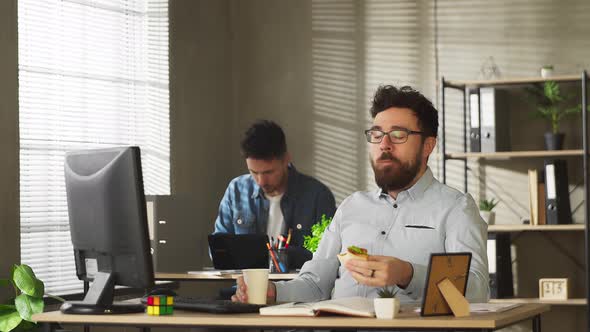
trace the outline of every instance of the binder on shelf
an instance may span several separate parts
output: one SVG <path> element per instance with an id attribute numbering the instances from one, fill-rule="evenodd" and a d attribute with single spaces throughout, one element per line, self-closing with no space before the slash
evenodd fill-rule
<path id="1" fill-rule="evenodd" d="M 528 182 L 529 196 L 530 224 L 533 225 L 546 225 L 546 215 L 545 192 L 545 188 L 543 172 L 540 172 L 536 169 L 528 169 L 528 176 L 529 184 Z"/>
<path id="2" fill-rule="evenodd" d="M 572 219 L 569 194 L 567 168 L 567 164 L 565 160 L 558 159 L 554 160 L 545 161 L 545 187 L 546 224 L 572 224 Z"/>
<path id="3" fill-rule="evenodd" d="M 480 129 L 481 145 L 481 152 L 489 152 L 510 151 L 510 115 L 507 103 L 507 91 L 496 88 L 490 87 L 480 88 L 479 99 L 481 118 Z"/>
<path id="4" fill-rule="evenodd" d="M 490 292 L 491 298 L 509 298 L 514 296 L 514 291 L 512 267 L 510 233 L 490 233 L 488 236 L 487 249 L 489 274 Z"/>
<path id="5" fill-rule="evenodd" d="M 529 200 L 530 221 L 530 225 L 538 225 L 538 215 L 539 207 L 538 202 L 539 204 L 538 193 L 538 171 L 535 169 L 528 169 L 528 178 Z"/>
<path id="6" fill-rule="evenodd" d="M 480 115 L 479 106 L 479 94 L 475 91 L 470 91 L 469 96 L 470 125 L 469 139 L 470 145 L 470 152 L 481 152 L 480 128 L 479 119 Z"/>
<path id="7" fill-rule="evenodd" d="M 546 187 L 545 183 L 541 180 L 542 181 L 538 183 L 538 217 L 537 224 L 540 225 L 545 225 L 547 224 L 546 217 Z M 540 178 L 543 179 L 543 177 Z"/>

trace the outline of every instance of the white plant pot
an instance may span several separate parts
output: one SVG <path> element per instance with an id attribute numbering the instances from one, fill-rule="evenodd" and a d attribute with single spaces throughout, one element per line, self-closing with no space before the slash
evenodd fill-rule
<path id="1" fill-rule="evenodd" d="M 553 69 L 551 68 L 541 68 L 541 77 L 546 78 L 551 77 L 553 74 Z"/>
<path id="2" fill-rule="evenodd" d="M 400 309 L 400 303 L 399 299 L 395 298 L 374 298 L 374 307 L 377 319 L 394 319 L 399 311 Z"/>
<path id="3" fill-rule="evenodd" d="M 495 222 L 495 212 L 491 211 L 480 211 L 480 214 L 483 220 L 489 225 L 493 225 Z"/>

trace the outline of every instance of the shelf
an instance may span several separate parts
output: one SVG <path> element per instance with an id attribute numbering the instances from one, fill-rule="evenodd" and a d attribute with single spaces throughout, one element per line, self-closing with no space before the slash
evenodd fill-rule
<path id="1" fill-rule="evenodd" d="M 517 151 L 495 152 L 488 153 L 476 152 L 457 152 L 444 154 L 446 159 L 462 159 L 469 158 L 478 159 L 482 158 L 489 159 L 503 159 L 516 158 L 539 157 L 553 157 L 576 156 L 583 156 L 583 150 L 579 149 L 580 150 L 548 150 L 526 151 Z"/>
<path id="2" fill-rule="evenodd" d="M 553 225 L 526 225 L 492 225 L 488 226 L 488 232 L 496 233 L 503 232 L 510 232 L 533 231 L 582 231 L 586 228 L 584 224 L 575 224 Z"/>
<path id="3" fill-rule="evenodd" d="M 586 299 L 582 298 L 578 298 L 563 300 L 541 300 L 538 298 L 510 298 L 508 299 L 490 299 L 491 304 L 492 303 L 537 303 L 554 305 L 573 306 L 586 306 Z"/>
<path id="4" fill-rule="evenodd" d="M 540 83 L 550 81 L 562 82 L 567 81 L 581 81 L 582 75 L 561 75 L 545 78 L 539 77 L 517 78 L 508 79 L 486 80 L 467 80 L 445 81 L 446 85 L 459 86 L 478 87 L 489 86 L 510 85 L 525 84 L 536 83 Z"/>

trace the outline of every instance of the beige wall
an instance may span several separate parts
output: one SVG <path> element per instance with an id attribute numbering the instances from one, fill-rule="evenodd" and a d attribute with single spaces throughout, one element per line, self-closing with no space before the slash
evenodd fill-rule
<path id="1" fill-rule="evenodd" d="M 231 129 L 233 121 L 232 92 L 231 39 L 228 1 L 210 1 L 176 0 L 170 2 L 170 72 L 171 182 L 173 194 L 186 196 L 192 203 L 183 219 L 178 221 L 183 225 L 176 225 L 174 241 L 184 246 L 178 263 L 180 270 L 196 269 L 209 264 L 206 235 L 212 231 L 219 201 L 232 174 L 231 170 L 233 157 L 229 151 L 234 142 Z"/>
<path id="2" fill-rule="evenodd" d="M 257 0 L 253 1 L 231 1 L 232 41 L 232 56 L 234 92 L 233 109 L 236 118 L 232 146 L 235 174 L 245 171 L 245 163 L 239 155 L 239 141 L 246 128 L 256 119 L 272 119 L 281 125 L 286 132 L 288 148 L 292 154 L 296 167 L 307 172 L 311 171 L 312 161 L 309 157 L 309 148 L 313 149 L 311 138 L 312 137 L 313 119 L 311 104 L 311 80 L 310 71 L 311 55 L 310 51 L 311 41 L 311 32 L 309 11 L 310 7 L 309 1 L 288 1 Z"/>
<path id="3" fill-rule="evenodd" d="M 18 106 L 17 37 L 17 0 L 0 1 L 0 154 L 1 158 L 0 167 L 0 278 L 8 277 L 10 265 L 20 262 L 19 240 L 19 201 L 18 188 L 19 184 L 18 139 Z M 4 292 L 9 289 L 0 289 L 0 304 L 4 299 L 9 294 Z"/>

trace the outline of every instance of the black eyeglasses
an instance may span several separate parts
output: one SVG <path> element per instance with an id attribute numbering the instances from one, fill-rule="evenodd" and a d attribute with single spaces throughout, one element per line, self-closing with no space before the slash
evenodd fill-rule
<path id="1" fill-rule="evenodd" d="M 414 131 L 404 128 L 396 128 L 386 132 L 376 129 L 369 129 L 364 132 L 366 136 L 367 141 L 374 144 L 381 143 L 386 134 L 389 136 L 390 140 L 393 144 L 403 144 L 408 140 L 408 136 L 413 134 L 422 135 L 425 133 L 421 131 Z"/>

